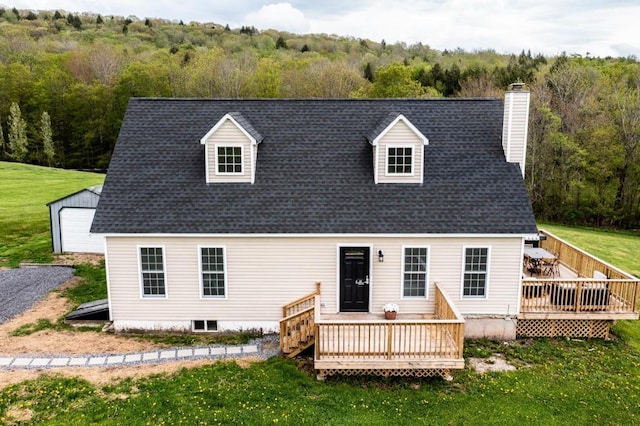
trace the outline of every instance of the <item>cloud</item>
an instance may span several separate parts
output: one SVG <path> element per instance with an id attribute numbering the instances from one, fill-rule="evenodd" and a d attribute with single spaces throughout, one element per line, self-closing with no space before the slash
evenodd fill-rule
<path id="1" fill-rule="evenodd" d="M 294 33 L 303 34 L 308 32 L 310 25 L 303 12 L 295 8 L 289 3 L 276 3 L 263 6 L 256 12 L 252 12 L 246 15 L 246 25 L 254 26 L 260 29 L 275 29 Z"/>

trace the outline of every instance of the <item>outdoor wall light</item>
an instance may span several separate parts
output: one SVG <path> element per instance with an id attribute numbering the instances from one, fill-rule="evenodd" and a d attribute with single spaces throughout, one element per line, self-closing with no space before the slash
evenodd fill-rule
<path id="1" fill-rule="evenodd" d="M 379 262 L 383 262 L 384 260 L 384 255 L 382 250 L 378 250 L 378 258 Z"/>

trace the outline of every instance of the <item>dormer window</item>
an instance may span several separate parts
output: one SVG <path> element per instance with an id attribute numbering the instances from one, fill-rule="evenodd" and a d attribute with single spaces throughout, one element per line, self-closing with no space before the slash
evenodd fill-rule
<path id="1" fill-rule="evenodd" d="M 217 160 L 217 174 L 232 174 L 243 175 L 243 146 L 224 146 L 216 145 L 217 155 L 216 162 Z"/>
<path id="2" fill-rule="evenodd" d="M 200 143 L 204 145 L 205 167 L 205 177 L 207 183 L 254 183 L 257 158 L 257 147 L 263 138 L 240 112 L 232 112 L 226 114 L 201 138 Z"/>
<path id="3" fill-rule="evenodd" d="M 387 146 L 387 175 L 404 176 L 413 176 L 413 147 L 399 147 Z"/>
<path id="4" fill-rule="evenodd" d="M 423 183 L 425 147 L 429 141 L 403 114 L 392 112 L 387 115 L 370 133 L 367 137 L 373 149 L 373 167 L 375 183 Z"/>

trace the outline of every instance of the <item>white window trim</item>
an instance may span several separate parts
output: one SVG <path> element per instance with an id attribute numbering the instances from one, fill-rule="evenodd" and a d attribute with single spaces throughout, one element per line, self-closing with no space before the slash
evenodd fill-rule
<path id="1" fill-rule="evenodd" d="M 431 253 L 430 246 L 426 245 L 403 245 L 401 255 L 402 256 L 401 263 L 400 295 L 401 299 L 412 299 L 429 300 L 429 289 L 430 255 Z M 425 296 L 404 296 L 404 285 L 405 263 L 405 250 L 409 248 L 423 248 L 427 249 L 426 267 L 425 276 Z"/>
<path id="2" fill-rule="evenodd" d="M 489 299 L 490 279 L 491 251 L 491 246 L 483 245 L 466 245 L 462 247 L 461 268 L 461 273 L 460 296 L 461 299 L 481 300 L 485 300 Z M 466 259 L 466 249 L 482 249 L 487 249 L 487 262 L 485 276 L 485 292 L 484 296 L 470 296 L 464 295 L 464 282 Z"/>
<path id="3" fill-rule="evenodd" d="M 167 268 L 166 249 L 164 245 L 155 245 L 152 244 L 148 245 L 137 245 L 137 253 L 139 286 L 140 296 L 141 299 L 168 299 L 169 288 L 168 284 L 167 273 Z M 144 248 L 160 248 L 162 251 L 163 265 L 164 285 L 165 295 L 148 295 L 144 294 L 144 283 L 142 266 L 141 251 Z"/>
<path id="4" fill-rule="evenodd" d="M 244 144 L 234 143 L 214 143 L 214 157 L 215 161 L 214 168 L 214 174 L 218 176 L 245 176 L 245 171 Z M 241 151 L 240 153 L 241 161 L 241 172 L 219 172 L 219 165 L 218 148 L 236 148 L 239 147 Z"/>
<path id="5" fill-rule="evenodd" d="M 198 258 L 199 280 L 199 287 L 200 299 L 219 299 L 223 300 L 228 298 L 228 280 L 227 265 L 226 246 L 222 245 L 198 245 L 197 254 Z M 203 271 L 202 266 L 202 254 L 201 252 L 203 248 L 222 248 L 223 263 L 224 285 L 224 296 L 205 295 L 204 292 Z"/>
<path id="6" fill-rule="evenodd" d="M 408 144 L 399 145 L 393 144 L 386 145 L 385 164 L 385 176 L 390 177 L 412 177 L 415 175 L 416 163 L 415 165 L 416 146 Z M 389 150 L 392 148 L 411 148 L 411 173 L 389 173 Z"/>

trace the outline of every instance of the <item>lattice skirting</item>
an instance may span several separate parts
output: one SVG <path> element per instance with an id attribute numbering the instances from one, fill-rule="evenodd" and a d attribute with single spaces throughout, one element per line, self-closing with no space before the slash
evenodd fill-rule
<path id="1" fill-rule="evenodd" d="M 431 377 L 440 376 L 444 378 L 450 378 L 451 374 L 450 369 L 323 369 L 317 370 L 319 378 L 336 375 L 343 375 L 347 376 L 360 375 L 367 375 L 389 377 Z"/>
<path id="2" fill-rule="evenodd" d="M 596 338 L 601 338 L 605 339 L 609 337 L 609 332 L 612 320 L 584 320 L 562 319 L 518 319 L 516 327 L 516 333 L 517 337 L 573 337 Z"/>

